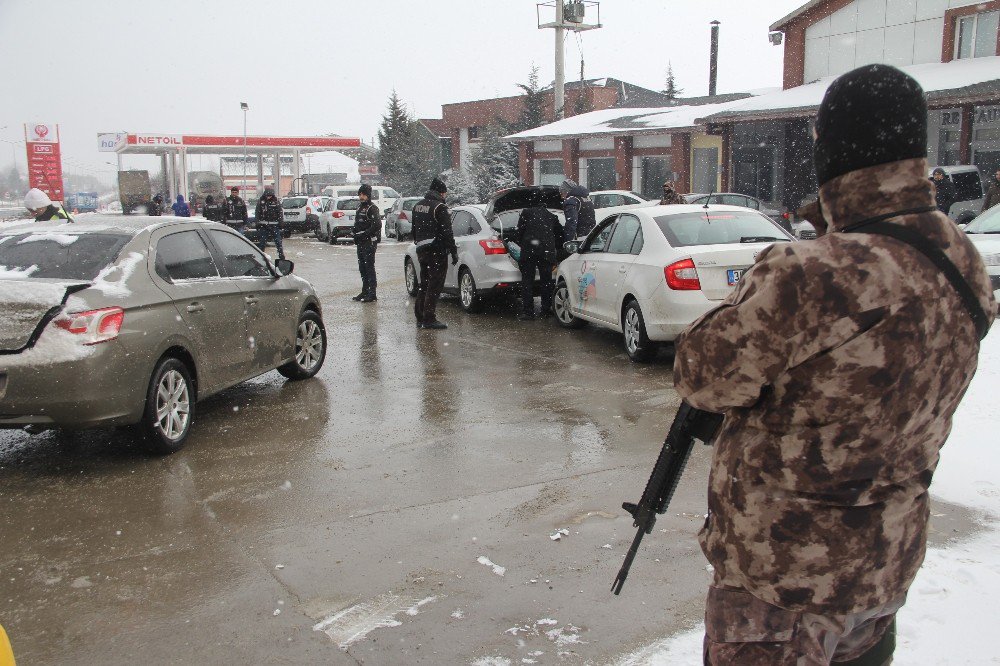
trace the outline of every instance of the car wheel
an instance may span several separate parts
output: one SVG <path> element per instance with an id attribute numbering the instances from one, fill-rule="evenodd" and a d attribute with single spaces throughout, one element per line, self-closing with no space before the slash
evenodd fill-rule
<path id="1" fill-rule="evenodd" d="M 284 239 L 290 238 L 292 234 L 292 230 L 282 230 L 282 235 Z"/>
<path id="2" fill-rule="evenodd" d="M 642 313 L 637 301 L 633 300 L 627 304 L 623 316 L 623 329 L 625 350 L 631 361 L 641 363 L 647 362 L 653 359 L 657 352 L 657 345 L 648 338 Z"/>
<path id="3" fill-rule="evenodd" d="M 566 328 L 574 329 L 579 328 L 585 325 L 585 321 L 574 316 L 572 312 L 572 306 L 570 301 L 568 287 L 565 281 L 560 281 L 555 290 L 553 297 L 553 312 L 559 325 Z"/>
<path id="4" fill-rule="evenodd" d="M 419 291 L 419 285 L 415 266 L 408 256 L 404 262 L 404 276 L 407 293 L 411 296 L 416 296 Z"/>
<path id="5" fill-rule="evenodd" d="M 327 340 L 324 325 L 319 315 L 312 311 L 306 311 L 300 317 L 296 333 L 295 346 L 295 356 L 285 364 L 277 368 L 278 372 L 290 380 L 303 380 L 315 376 L 321 368 L 325 359 Z"/>
<path id="6" fill-rule="evenodd" d="M 331 228 L 327 235 L 327 242 L 331 245 L 335 245 L 337 242 L 337 238 L 333 232 L 332 228 Z"/>
<path id="7" fill-rule="evenodd" d="M 144 413 L 139 425 L 140 432 L 153 452 L 159 454 L 171 454 L 181 449 L 189 434 L 194 415 L 194 391 L 190 371 L 184 363 L 176 358 L 169 357 L 161 360 L 153 372 L 147 393 Z"/>
<path id="8" fill-rule="evenodd" d="M 472 313 L 480 312 L 482 305 L 482 299 L 479 294 L 477 288 L 474 278 L 469 270 L 463 267 L 460 271 L 459 276 L 459 294 L 461 307 L 467 312 Z"/>

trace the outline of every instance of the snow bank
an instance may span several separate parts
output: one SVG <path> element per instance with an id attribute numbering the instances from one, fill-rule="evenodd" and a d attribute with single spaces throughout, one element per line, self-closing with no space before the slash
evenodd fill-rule
<path id="1" fill-rule="evenodd" d="M 978 370 L 955 416 L 953 430 L 942 451 L 941 460 L 931 487 L 931 495 L 942 500 L 968 507 L 980 513 L 983 532 L 970 539 L 928 549 L 925 561 L 910 591 L 906 604 L 898 615 L 896 663 L 923 666 L 1000 663 L 995 642 L 995 598 L 1000 586 L 1000 458 L 997 452 L 996 396 L 1000 393 L 1000 324 L 996 324 L 982 344 Z M 696 666 L 701 664 L 701 648 L 704 626 L 699 627 L 647 646 L 615 662 L 617 666 Z"/>

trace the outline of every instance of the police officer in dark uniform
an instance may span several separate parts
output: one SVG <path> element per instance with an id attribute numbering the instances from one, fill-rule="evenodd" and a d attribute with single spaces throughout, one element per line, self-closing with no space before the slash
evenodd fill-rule
<path id="1" fill-rule="evenodd" d="M 447 255 L 451 255 L 453 265 L 458 263 L 458 255 L 449 213 L 444 198 L 447 188 L 443 181 L 436 177 L 432 180 L 428 193 L 413 207 L 412 233 L 420 268 L 419 286 L 414 309 L 418 328 L 435 329 L 445 329 L 448 325 L 436 319 L 436 307 L 445 280 L 447 269 Z"/>
<path id="2" fill-rule="evenodd" d="M 248 221 L 248 215 L 246 203 L 239 195 L 239 187 L 235 186 L 231 188 L 231 195 L 224 200 L 221 221 L 230 226 L 241 233 L 245 231 Z"/>
<path id="3" fill-rule="evenodd" d="M 377 281 L 375 267 L 375 257 L 377 244 L 381 236 L 381 216 L 379 208 L 371 202 L 372 188 L 370 184 L 362 184 L 357 192 L 361 202 L 356 212 L 353 230 L 353 236 L 357 251 L 358 263 L 362 281 L 362 291 L 351 300 L 367 303 L 376 301 Z"/>
<path id="4" fill-rule="evenodd" d="M 212 221 L 221 222 L 223 218 L 223 206 L 220 204 L 215 202 L 212 195 L 206 196 L 204 207 L 202 211 L 203 215 L 207 220 Z"/>
<path id="5" fill-rule="evenodd" d="M 266 187 L 262 198 L 258 201 L 255 211 L 257 226 L 260 236 L 260 249 L 266 248 L 268 240 L 273 240 L 280 259 L 284 259 L 283 240 L 281 225 L 283 221 L 283 211 L 280 203 L 271 187 Z"/>

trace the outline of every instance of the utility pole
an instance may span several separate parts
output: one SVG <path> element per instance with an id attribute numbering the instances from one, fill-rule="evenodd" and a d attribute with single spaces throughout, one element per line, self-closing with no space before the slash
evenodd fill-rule
<path id="1" fill-rule="evenodd" d="M 241 102 L 241 109 L 244 115 L 243 134 L 244 160 L 242 164 L 241 172 L 243 177 L 243 181 L 242 183 L 243 187 L 242 196 L 246 198 L 246 178 L 247 148 L 247 112 L 249 107 L 247 102 Z"/>
<path id="2" fill-rule="evenodd" d="M 601 28 L 600 17 L 600 2 L 587 0 L 554 0 L 550 2 L 536 4 L 536 11 L 539 29 L 553 28 L 555 32 L 555 71 L 554 94 L 554 118 L 558 120 L 564 118 L 565 104 L 564 100 L 565 90 L 565 71 L 564 40 L 566 31 L 579 32 Z M 555 21 L 542 24 L 541 15 L 543 6 L 547 10 L 551 7 L 555 12 Z M 593 24 L 584 24 L 585 13 L 588 9 L 596 12 L 597 22 Z"/>
<path id="3" fill-rule="evenodd" d="M 717 89 L 718 60 L 719 38 L 719 31 L 720 21 L 714 20 L 710 24 L 711 28 L 710 55 L 709 90 L 709 96 L 715 96 Z"/>

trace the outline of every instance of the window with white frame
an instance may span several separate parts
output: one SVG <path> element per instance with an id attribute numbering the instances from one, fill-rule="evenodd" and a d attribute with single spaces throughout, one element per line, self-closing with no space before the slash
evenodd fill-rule
<path id="1" fill-rule="evenodd" d="M 991 11 L 960 17 L 956 20 L 955 58 L 960 59 L 985 57 L 997 55 L 998 26 L 1000 26 L 1000 11 Z"/>
<path id="2" fill-rule="evenodd" d="M 537 176 L 535 182 L 539 185 L 560 185 L 565 178 L 563 159 L 541 159 L 536 161 L 537 164 L 536 171 Z"/>

